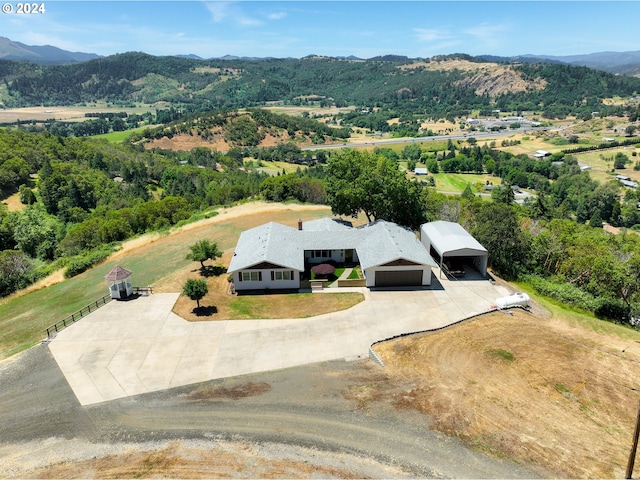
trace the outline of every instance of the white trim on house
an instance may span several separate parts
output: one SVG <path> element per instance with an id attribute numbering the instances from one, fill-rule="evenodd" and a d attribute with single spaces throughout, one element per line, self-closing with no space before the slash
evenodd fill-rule
<path id="1" fill-rule="evenodd" d="M 411 230 L 386 221 L 378 221 L 354 229 L 341 220 L 323 219 L 304 223 L 299 222 L 298 229 L 271 222 L 243 232 L 240 237 L 228 269 L 233 278 L 235 290 L 286 289 L 300 288 L 300 278 L 305 269 L 305 264 L 316 264 L 331 261 L 342 264 L 350 257 L 353 262 L 359 262 L 368 287 L 376 286 L 376 271 L 408 272 L 416 269 L 422 271 L 420 285 L 431 285 L 431 268 L 437 265 Z M 280 271 L 292 271 L 291 278 L 279 280 L 274 276 Z M 408 273 L 406 278 L 414 276 Z"/>

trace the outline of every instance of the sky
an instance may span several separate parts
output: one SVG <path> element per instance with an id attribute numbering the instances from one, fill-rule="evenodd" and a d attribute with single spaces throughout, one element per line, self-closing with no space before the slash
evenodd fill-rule
<path id="1" fill-rule="evenodd" d="M 17 14 L 18 2 L 1 0 L 0 36 L 29 45 L 51 45 L 70 51 L 108 55 L 138 50 L 154 55 L 194 54 L 206 59 L 228 55 L 259 57 L 300 57 L 312 55 L 371 57 L 389 54 L 405 55 L 412 58 L 427 58 L 436 55 L 457 53 L 511 56 L 523 54 L 570 55 L 609 51 L 640 51 L 640 36 L 637 32 L 637 22 L 640 17 L 640 1 L 482 1 L 382 1 L 372 0 L 350 1 L 174 1 L 162 0 L 132 1 L 54 0 L 36 1 L 36 5 L 44 5 L 43 13 Z"/>

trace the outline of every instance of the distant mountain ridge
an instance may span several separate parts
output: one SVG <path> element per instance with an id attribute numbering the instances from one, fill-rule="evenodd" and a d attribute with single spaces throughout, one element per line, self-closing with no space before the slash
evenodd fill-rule
<path id="1" fill-rule="evenodd" d="M 13 41 L 5 37 L 0 37 L 0 59 L 19 61 L 29 61 L 37 63 L 50 64 L 54 64 L 83 62 L 94 59 L 101 58 L 101 56 L 93 53 L 71 52 L 50 45 L 40 46 L 33 46 Z"/>
<path id="2" fill-rule="evenodd" d="M 492 55 L 481 55 L 477 57 L 490 61 L 536 63 L 563 63 L 578 66 L 583 66 L 612 73 L 628 75 L 640 75 L 640 51 L 633 51 L 619 52 L 605 51 L 587 54 L 561 56 L 542 54 L 526 54 L 509 57 Z M 34 46 L 16 42 L 4 37 L 0 37 L 0 59 L 6 60 L 29 61 L 42 64 L 59 64 L 83 62 L 104 57 L 95 53 L 72 52 L 48 45 L 42 46 Z M 229 54 L 219 57 L 210 57 L 209 60 L 217 59 L 232 60 L 266 60 L 271 59 L 275 57 L 257 57 L 237 56 Z M 378 61 L 401 61 L 410 60 L 407 56 L 389 54 L 368 59 Z M 205 60 L 201 57 L 194 54 L 173 55 L 180 58 L 196 60 Z M 339 59 L 350 60 L 363 60 L 355 55 L 335 57 Z M 320 57 L 325 55 L 308 55 L 308 57 Z"/>

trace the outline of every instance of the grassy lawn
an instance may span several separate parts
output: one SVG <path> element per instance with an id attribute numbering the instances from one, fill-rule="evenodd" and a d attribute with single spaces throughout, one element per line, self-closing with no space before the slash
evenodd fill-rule
<path id="1" fill-rule="evenodd" d="M 133 271 L 132 281 L 135 286 L 153 285 L 156 292 L 179 292 L 185 277 L 184 272 L 191 273 L 196 264 L 185 259 L 189 245 L 206 238 L 218 243 L 220 249 L 230 255 L 242 231 L 269 221 L 273 221 L 296 227 L 298 218 L 309 220 L 330 216 L 330 208 L 303 210 L 289 209 L 284 205 L 278 210 L 256 213 L 227 219 L 215 217 L 201 226 L 189 225 L 180 230 L 164 236 L 157 236 L 139 242 L 141 247 L 116 253 L 104 263 L 77 276 L 60 283 L 17 297 L 9 297 L 0 301 L 0 359 L 6 358 L 34 345 L 44 338 L 44 329 L 108 293 L 108 287 L 104 277 L 113 266 L 119 264 Z M 252 208 L 251 204 L 240 207 Z"/>
<path id="2" fill-rule="evenodd" d="M 286 173 L 294 173 L 299 168 L 303 168 L 302 166 L 285 162 L 275 161 L 274 162 L 268 161 L 261 161 L 262 166 L 257 166 L 258 162 L 259 161 L 253 160 L 253 166 L 251 168 L 268 174 L 274 176 L 278 174 L 282 173 L 283 169 Z"/>
<path id="3" fill-rule="evenodd" d="M 363 277 L 361 269 L 362 268 L 358 266 L 358 267 L 353 268 L 351 272 L 347 278 L 350 279 L 362 279 Z"/>
<path id="4" fill-rule="evenodd" d="M 437 192 L 457 192 L 462 193 L 468 184 L 470 184 L 473 193 L 484 193 L 476 188 L 476 184 L 481 184 L 483 185 L 488 181 L 494 184 L 500 184 L 500 178 L 484 174 L 461 174 L 439 173 L 433 175 L 435 179 Z"/>
<path id="5" fill-rule="evenodd" d="M 582 310 L 578 308 L 568 306 L 551 298 L 542 296 L 538 293 L 528 284 L 520 282 L 512 282 L 520 291 L 528 293 L 538 303 L 551 312 L 552 316 L 567 323 L 569 326 L 574 327 L 586 328 L 596 334 L 603 334 L 614 335 L 623 339 L 626 339 L 635 343 L 640 342 L 640 332 L 628 326 L 618 324 L 597 318 L 590 312 Z"/>
<path id="6" fill-rule="evenodd" d="M 229 307 L 234 315 L 229 315 L 229 319 L 257 319 L 304 318 L 349 308 L 364 300 L 363 295 L 359 293 L 336 293 L 324 294 L 302 293 L 294 294 L 255 295 L 231 297 Z"/>

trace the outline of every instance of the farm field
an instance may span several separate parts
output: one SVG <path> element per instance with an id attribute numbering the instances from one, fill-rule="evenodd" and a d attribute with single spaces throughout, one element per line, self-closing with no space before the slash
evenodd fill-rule
<path id="1" fill-rule="evenodd" d="M 128 107 L 108 105 L 104 103 L 98 104 L 83 106 L 62 106 L 40 107 L 29 107 L 6 109 L 0 109 L 0 123 L 13 123 L 19 120 L 22 121 L 28 120 L 43 121 L 52 119 L 66 121 L 86 121 L 85 113 L 120 112 L 135 113 L 140 114 L 154 110 L 159 106 L 144 105 L 133 107 Z"/>
<path id="2" fill-rule="evenodd" d="M 489 182 L 496 185 L 500 184 L 500 179 L 491 175 L 485 174 L 462 174 L 438 173 L 433 175 L 436 183 L 436 191 L 444 193 L 462 193 L 465 189 L 467 185 L 470 185 L 473 193 L 476 194 L 483 193 L 482 188 L 478 189 L 478 185 L 483 185 Z"/>
<path id="3" fill-rule="evenodd" d="M 640 182 L 640 171 L 633 169 L 635 162 L 640 160 L 639 153 L 640 155 L 640 149 L 636 147 L 630 146 L 591 152 L 580 153 L 575 155 L 579 162 L 588 165 L 593 168 L 590 171 L 591 177 L 600 182 L 606 182 L 615 179 L 615 176 L 619 174 L 629 176 L 633 181 Z M 613 165 L 613 159 L 617 153 L 623 153 L 629 158 L 630 162 L 625 169 L 621 169 L 611 172 Z M 636 156 L 632 156 L 635 151 Z"/>

